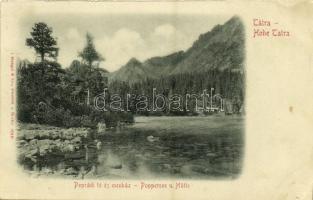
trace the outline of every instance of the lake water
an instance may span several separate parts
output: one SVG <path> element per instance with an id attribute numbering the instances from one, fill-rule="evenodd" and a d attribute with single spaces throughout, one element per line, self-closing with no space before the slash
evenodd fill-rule
<path id="1" fill-rule="evenodd" d="M 202 117 L 136 117 L 134 125 L 128 126 L 117 131 L 107 131 L 103 134 L 98 136 L 102 144 L 102 149 L 98 152 L 96 176 L 100 178 L 105 178 L 156 179 L 160 178 L 209 179 L 233 179 L 240 175 L 243 161 L 244 133 L 244 117 L 240 116 L 219 116 L 214 115 Z"/>
<path id="2" fill-rule="evenodd" d="M 19 161 L 27 172 L 36 176 L 55 176 L 64 178 L 105 179 L 166 179 L 170 178 L 181 179 L 233 179 L 239 176 L 242 168 L 244 147 L 244 116 L 235 116 L 213 115 L 212 116 L 196 117 L 135 117 L 135 124 L 116 129 L 110 129 L 102 133 L 91 131 L 85 141 L 74 135 L 80 132 L 74 129 L 65 129 L 34 124 L 22 126 L 19 136 Z M 102 144 L 96 148 L 98 143 Z"/>

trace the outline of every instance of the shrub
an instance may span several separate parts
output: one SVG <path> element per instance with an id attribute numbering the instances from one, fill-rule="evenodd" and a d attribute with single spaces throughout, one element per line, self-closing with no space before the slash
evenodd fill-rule
<path id="1" fill-rule="evenodd" d="M 81 118 L 81 126 L 93 128 L 96 127 L 97 123 L 94 121 L 92 121 L 91 117 L 86 115 L 83 115 Z"/>
<path id="2" fill-rule="evenodd" d="M 18 104 L 17 111 L 17 118 L 22 121 L 25 122 L 29 123 L 32 122 L 32 107 L 30 105 L 24 104 L 20 104 L 19 106 Z"/>

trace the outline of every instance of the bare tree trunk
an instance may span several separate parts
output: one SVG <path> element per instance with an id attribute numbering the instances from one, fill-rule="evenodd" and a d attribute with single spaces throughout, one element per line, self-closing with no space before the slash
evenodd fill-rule
<path id="1" fill-rule="evenodd" d="M 89 70 L 91 73 L 92 67 L 92 61 L 88 61 L 89 66 Z"/>
<path id="2" fill-rule="evenodd" d="M 41 62 L 45 61 L 44 60 L 44 53 L 42 51 L 41 56 Z"/>

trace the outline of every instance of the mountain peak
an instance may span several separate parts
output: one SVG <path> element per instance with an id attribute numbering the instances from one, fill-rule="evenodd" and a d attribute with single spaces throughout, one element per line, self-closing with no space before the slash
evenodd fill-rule
<path id="1" fill-rule="evenodd" d="M 223 70 L 227 69 L 234 70 L 242 70 L 244 59 L 244 47 L 245 43 L 244 36 L 244 26 L 241 20 L 238 16 L 234 16 L 222 25 L 216 25 L 209 31 L 199 36 L 199 37 L 187 51 L 181 51 L 164 56 L 151 57 L 142 63 L 135 58 L 130 59 L 126 65 L 125 65 L 116 72 L 116 79 L 129 81 L 133 81 L 133 82 L 142 80 L 146 78 L 158 78 L 172 74 L 191 73 L 196 71 L 199 72 L 205 72 L 214 69 Z"/>
<path id="2" fill-rule="evenodd" d="M 143 64 L 142 63 L 134 57 L 132 58 L 127 62 L 125 66 L 135 66 Z"/>
<path id="3" fill-rule="evenodd" d="M 232 23 L 241 23 L 241 20 L 239 16 L 236 15 L 234 16 L 225 23 L 225 24 Z"/>

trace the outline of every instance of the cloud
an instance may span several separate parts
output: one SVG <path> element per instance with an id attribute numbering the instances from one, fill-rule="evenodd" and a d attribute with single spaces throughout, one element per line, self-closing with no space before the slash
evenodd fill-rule
<path id="1" fill-rule="evenodd" d="M 81 33 L 75 28 L 70 27 L 72 28 L 70 28 L 66 30 L 64 35 L 59 35 L 57 36 L 58 40 L 58 45 L 60 49 L 59 54 L 58 60 L 64 67 L 68 67 L 74 59 L 78 59 L 78 52 L 82 50 L 85 44 L 85 35 Z"/>
<path id="2" fill-rule="evenodd" d="M 65 38 L 66 36 L 66 39 L 70 40 L 74 40 L 81 39 L 81 36 L 76 28 L 72 28 L 68 29 Z"/>
<path id="3" fill-rule="evenodd" d="M 151 32 L 150 39 L 149 39 L 152 46 L 154 46 L 154 50 L 156 55 L 163 55 L 175 52 L 176 51 L 184 50 L 190 46 L 191 42 L 187 35 L 170 24 L 163 24 L 161 25 L 156 27 L 152 33 Z"/>
<path id="4" fill-rule="evenodd" d="M 110 71 L 116 70 L 127 62 L 130 58 L 135 57 L 139 59 L 145 58 L 146 43 L 142 37 L 138 32 L 128 29 L 123 28 L 115 32 L 111 37 L 105 36 L 101 38 L 95 40 L 95 44 L 97 49 L 105 58 L 105 62 L 100 65 Z"/>
<path id="5" fill-rule="evenodd" d="M 155 35 L 168 38 L 169 37 L 173 36 L 177 31 L 173 25 L 169 24 L 164 24 L 162 25 L 161 25 L 155 28 L 154 33 Z"/>
<path id="6" fill-rule="evenodd" d="M 139 31 L 126 28 L 121 28 L 117 30 L 110 35 L 103 34 L 94 38 L 94 42 L 96 49 L 106 60 L 99 65 L 109 71 L 114 71 L 126 64 L 133 56 L 139 60 L 142 61 L 154 56 L 161 56 L 181 50 L 184 50 L 190 46 L 192 41 L 187 35 L 170 24 L 162 24 L 149 31 L 144 38 Z M 60 48 L 58 60 L 62 65 L 64 67 L 68 67 L 73 60 L 78 59 L 78 52 L 84 48 L 86 40 L 85 36 L 85 32 L 80 31 L 76 28 L 70 27 L 68 29 L 56 35 L 59 49 Z M 29 55 L 23 54 L 27 57 L 33 57 L 33 55 Z M 32 53 L 28 48 L 27 53 Z M 26 50 L 24 46 L 23 50 Z"/>
<path id="7" fill-rule="evenodd" d="M 115 71 L 125 64 L 133 57 L 134 57 L 141 61 L 154 56 L 160 56 L 175 52 L 175 51 L 184 50 L 191 45 L 186 34 L 178 30 L 172 24 L 163 24 L 151 30 L 151 32 L 145 38 L 137 31 L 125 28 L 118 29 L 111 35 L 107 35 L 103 34 L 101 37 L 95 38 L 94 42 L 97 50 L 106 60 L 100 64 L 100 67 L 107 69 L 109 71 Z M 80 42 L 85 40 L 84 36 L 80 35 L 78 31 L 74 29 L 69 29 L 66 35 L 66 38 L 73 43 L 72 46 L 67 46 L 68 51 L 76 53 L 76 55 L 70 54 L 60 56 L 65 59 L 66 56 L 72 58 L 76 56 L 78 51 L 82 49 L 85 44 Z M 69 62 L 69 58 L 67 62 Z"/>

